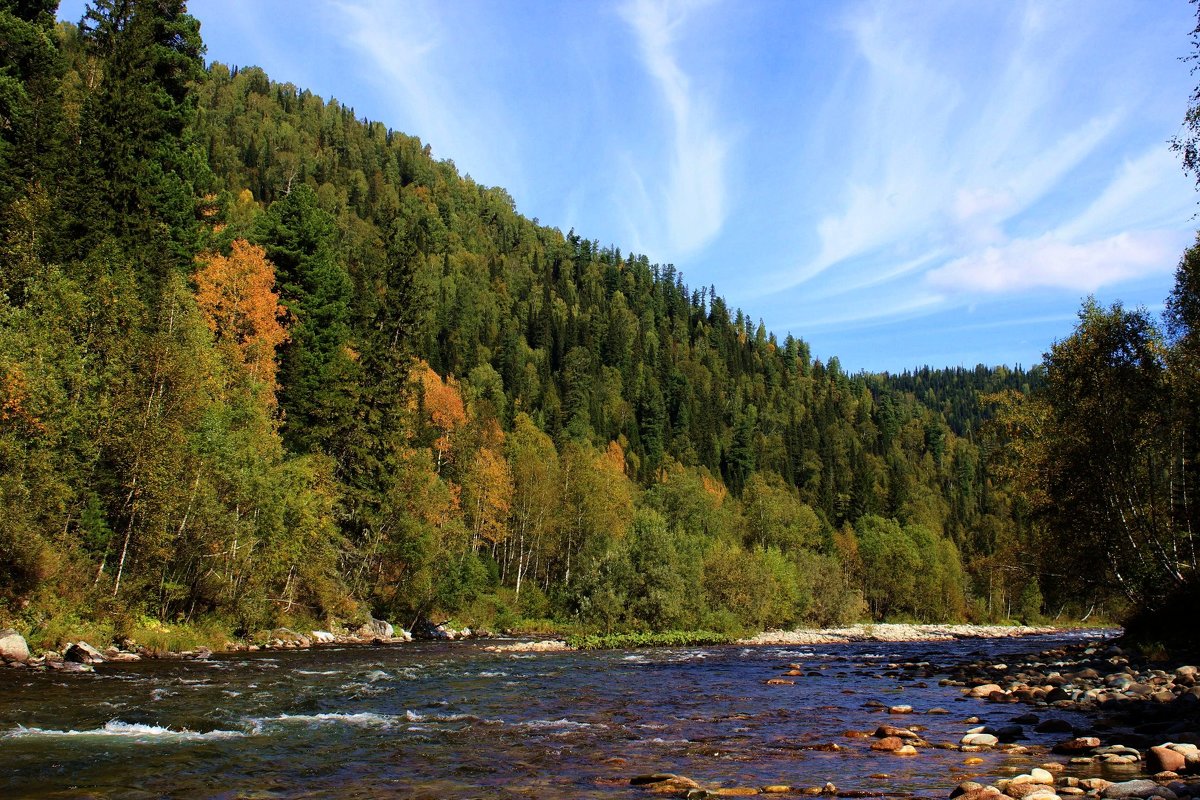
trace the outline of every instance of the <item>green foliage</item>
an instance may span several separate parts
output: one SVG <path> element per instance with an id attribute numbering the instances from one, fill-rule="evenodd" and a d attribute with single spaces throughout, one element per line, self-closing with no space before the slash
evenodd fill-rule
<path id="1" fill-rule="evenodd" d="M 631 633 L 600 635 L 581 635 L 568 637 L 566 641 L 571 646 L 582 650 L 601 649 L 628 649 L 644 647 L 678 647 L 711 646 L 731 643 L 732 639 L 727 635 L 711 631 L 697 630 L 682 631 L 672 630 L 652 633 Z"/>
<path id="2" fill-rule="evenodd" d="M 1026 583 L 1019 596 L 1017 608 L 1017 618 L 1024 624 L 1028 625 L 1035 624 L 1042 619 L 1043 598 L 1038 581 L 1035 576 Z"/>
<path id="3" fill-rule="evenodd" d="M 290 619 L 350 619 L 370 611 L 404 621 L 457 615 L 503 629 L 530 618 L 597 631 L 711 628 L 731 632 L 804 623 L 834 624 L 871 614 L 940 619 L 961 617 L 968 585 L 994 606 L 1012 606 L 1021 582 L 993 578 L 1029 540 L 1032 524 L 976 435 L 990 413 L 981 393 L 1026 392 L 1034 378 L 1017 369 L 919 370 L 901 375 L 849 375 L 790 336 L 782 343 L 709 288 L 690 289 L 677 269 L 524 219 L 503 189 L 479 186 L 419 141 L 252 69 L 202 65 L 198 25 L 179 2 L 98 0 L 80 27 L 54 26 L 45 3 L 0 7 L 0 376 L 0 571 L 0 617 L 47 611 L 55 595 L 69 597 L 63 620 L 95 601 L 98 614 L 192 626 L 213 618 L 243 633 L 271 629 Z M 238 336 L 218 329 L 187 279 L 199 254 L 225 252 L 241 237 L 264 248 L 286 316 L 287 338 L 256 363 L 278 362 L 278 392 L 238 355 Z"/>

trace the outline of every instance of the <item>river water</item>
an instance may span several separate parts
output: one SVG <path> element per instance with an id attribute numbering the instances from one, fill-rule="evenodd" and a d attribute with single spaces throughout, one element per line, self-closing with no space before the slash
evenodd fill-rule
<path id="1" fill-rule="evenodd" d="M 983 764 L 965 766 L 966 753 L 930 748 L 911 758 L 871 752 L 866 740 L 845 737 L 847 730 L 872 731 L 880 724 L 923 725 L 929 742 L 959 742 L 973 716 L 998 727 L 1029 708 L 959 700 L 960 690 L 938 685 L 942 665 L 983 657 L 999 660 L 1063 643 L 1067 637 L 775 647 L 734 646 L 569 653 L 493 653 L 474 643 L 419 643 L 379 647 L 345 647 L 221 656 L 205 662 L 154 661 L 98 667 L 95 675 L 0 671 L 0 798 L 187 798 L 613 798 L 642 796 L 628 778 L 655 770 L 680 773 L 709 786 L 823 786 L 942 798 L 961 779 L 1014 774 L 1046 759 L 982 752 Z M 791 685 L 766 685 L 792 663 L 806 671 Z M 868 702 L 913 706 L 913 714 L 889 714 Z M 1051 744 L 1063 736 L 1043 737 L 1029 729 L 1026 744 Z M 834 742 L 841 751 L 819 749 Z"/>

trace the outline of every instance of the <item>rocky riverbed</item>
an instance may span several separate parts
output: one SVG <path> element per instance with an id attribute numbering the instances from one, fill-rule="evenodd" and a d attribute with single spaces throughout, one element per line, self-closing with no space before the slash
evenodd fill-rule
<path id="1" fill-rule="evenodd" d="M 1095 642 L 1044 651 L 1028 659 L 1005 664 L 977 660 L 958 665 L 941 684 L 959 687 L 965 697 L 989 704 L 1022 704 L 1033 708 L 1015 716 L 1007 729 L 987 731 L 997 744 L 1020 736 L 1024 725 L 1043 732 L 1060 732 L 1064 738 L 1052 748 L 1059 770 L 1072 767 L 1101 772 L 1100 776 L 1054 780 L 1052 771 L 990 786 L 963 784 L 955 791 L 969 800 L 1004 795 L 1018 799 L 1050 800 L 1057 795 L 1087 794 L 1104 798 L 1200 797 L 1200 671 L 1193 664 L 1172 667 L 1140 659 L 1113 643 Z M 1085 729 L 1054 716 L 1063 711 L 1083 712 L 1090 723 Z"/>
<path id="2" fill-rule="evenodd" d="M 13 632 L 0 632 L 0 656 L 25 665 L 27 677 L 10 682 L 8 728 L 0 733 L 16 760 L 8 788 L 30 786 L 44 758 L 61 759 L 76 746 L 127 746 L 167 756 L 195 740 L 205 755 L 197 786 L 222 770 L 222 758 L 240 758 L 224 741 L 253 738 L 285 753 L 322 743 L 331 726 L 371 729 L 375 748 L 418 747 L 430 762 L 409 762 L 417 786 L 439 785 L 438 762 L 469 777 L 444 786 L 444 797 L 477 796 L 475 781 L 503 761 L 463 764 L 460 738 L 487 745 L 494 758 L 521 758 L 495 775 L 536 785 L 539 775 L 556 776 L 539 797 L 818 795 L 844 797 L 964 797 L 968 800 L 1044 800 L 1200 797 L 1200 670 L 1144 662 L 1109 641 L 1086 641 L 1077 634 L 1014 640 L 1037 630 L 964 626 L 877 626 L 773 634 L 776 643 L 735 646 L 599 653 L 567 652 L 563 642 L 516 642 L 369 648 L 360 645 L 402 642 L 408 638 L 379 627 L 323 636 L 279 629 L 263 646 L 185 654 L 167 661 L 115 647 L 103 652 L 77 642 L 62 653 L 32 656 Z M 261 702 L 263 679 L 273 673 L 284 679 L 270 704 Z M 336 739 L 345 759 L 359 758 L 359 738 Z M 39 674 L 95 668 L 97 679 Z M 124 763 L 108 760 L 104 769 L 123 776 Z M 168 707 L 194 693 L 196 698 L 174 712 Z M 115 690 L 134 692 L 129 699 L 113 698 Z M 299 725 L 312 726 L 294 743 Z"/>
<path id="3" fill-rule="evenodd" d="M 1117 800 L 1156 798 L 1179 800 L 1200 795 L 1200 670 L 1190 665 L 1168 668 L 1133 657 L 1116 644 L 1101 640 L 1047 650 L 1029 657 L 1002 661 L 975 660 L 947 666 L 951 676 L 940 680 L 939 685 L 960 689 L 955 700 L 989 706 L 1024 705 L 1003 724 L 985 724 L 976 716 L 965 720 L 970 726 L 958 741 L 931 741 L 925 737 L 926 725 L 881 724 L 872 731 L 846 731 L 849 740 L 870 740 L 869 750 L 890 757 L 918 757 L 923 749 L 957 750 L 970 755 L 999 751 L 1028 760 L 1029 770 L 989 783 L 966 779 L 949 789 L 948 797 L 964 800 L 1061 800 L 1078 796 Z M 821 786 L 774 785 L 707 788 L 689 777 L 669 772 L 634 776 L 629 783 L 653 794 L 691 798 L 777 794 L 827 795 L 841 797 L 906 796 L 906 792 L 841 790 L 832 782 Z M 915 679 L 932 677 L 944 668 L 924 662 L 888 663 L 888 674 Z M 792 686 L 813 675 L 797 662 L 763 681 L 770 686 Z M 865 704 L 899 721 L 914 712 L 913 706 L 869 701 Z M 1058 734 L 1058 742 L 1050 746 L 1025 743 L 1027 733 Z M 937 631 L 884 631 L 885 641 L 914 641 L 909 637 Z M 824 645 L 830 640 L 804 638 L 814 634 L 802 632 L 785 641 Z M 981 756 L 966 755 L 963 765 L 983 764 Z M 846 631 L 836 635 L 869 636 L 875 632 Z M 825 746 L 835 752 L 849 748 L 833 743 Z M 950 713 L 940 707 L 923 713 Z"/>
<path id="4" fill-rule="evenodd" d="M 950 641 L 960 639 L 989 638 L 1007 638 L 1056 633 L 1058 629 L 1049 627 L 954 624 L 950 625 L 907 624 L 880 623 L 876 624 L 860 624 L 839 628 L 815 629 L 799 629 L 788 631 L 767 631 L 738 642 L 747 645 L 814 645 L 873 641 L 892 642 Z"/>

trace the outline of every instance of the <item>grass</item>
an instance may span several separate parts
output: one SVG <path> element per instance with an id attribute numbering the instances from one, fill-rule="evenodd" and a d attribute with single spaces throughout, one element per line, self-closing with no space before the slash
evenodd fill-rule
<path id="1" fill-rule="evenodd" d="M 215 651 L 224 650 L 227 642 L 234 639 L 230 630 L 218 620 L 208 620 L 192 623 L 167 624 L 150 618 L 141 618 L 127 630 L 126 636 L 139 646 L 143 647 L 154 653 L 175 653 L 192 650 L 203 646 Z"/>

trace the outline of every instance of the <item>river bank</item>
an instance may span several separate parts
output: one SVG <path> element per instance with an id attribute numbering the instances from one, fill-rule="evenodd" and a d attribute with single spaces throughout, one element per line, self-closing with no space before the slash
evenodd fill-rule
<path id="1" fill-rule="evenodd" d="M 107 663 L 121 664 L 151 659 L 206 660 L 216 655 L 270 651 L 302 650 L 333 646 L 400 645 L 418 638 L 434 641 L 450 641 L 492 637 L 491 633 L 467 628 L 457 629 L 443 624 L 423 626 L 417 638 L 410 631 L 395 627 L 387 621 L 372 618 L 352 631 L 341 627 L 337 631 L 315 630 L 305 633 L 284 627 L 261 633 L 257 641 L 226 641 L 220 649 L 203 646 L 181 649 L 143 644 L 128 638 L 106 646 L 102 650 L 83 640 L 69 641 L 58 649 L 31 650 L 23 636 L 13 628 L 0 629 L 0 665 L 14 668 L 74 672 L 92 672 L 95 665 Z"/>
<path id="2" fill-rule="evenodd" d="M 222 648 L 201 647 L 178 649 L 149 646 L 127 639 L 99 648 L 82 640 L 69 642 L 57 650 L 32 652 L 19 632 L 13 629 L 0 629 L 0 665 L 21 668 L 86 671 L 95 664 L 132 662 L 147 658 L 206 659 L 214 654 L 303 649 L 335 645 L 397 645 L 415 640 L 413 632 L 397 628 L 383 620 L 371 619 L 354 630 L 298 632 L 288 628 L 278 628 L 260 636 L 258 641 L 227 641 Z M 923 624 L 864 623 L 838 628 L 762 632 L 752 637 L 730 640 L 734 644 L 750 646 L 839 644 L 859 642 L 932 642 L 964 639 L 1007 638 L 1054 634 L 1064 629 L 1049 627 L 954 624 Z M 488 646 L 493 652 L 550 652 L 575 650 L 576 646 L 564 639 L 543 637 L 527 640 L 520 640 Z M 466 628 L 458 629 L 445 625 L 428 625 L 419 630 L 416 638 L 447 641 L 495 637 L 490 632 Z M 618 642 L 641 637 L 613 637 Z"/>
<path id="3" fill-rule="evenodd" d="M 1065 630 L 1060 628 L 1016 625 L 921 624 L 862 623 L 846 627 L 825 629 L 799 629 L 788 631 L 768 631 L 736 642 L 745 645 L 799 645 L 832 644 L 870 641 L 895 642 L 949 641 L 959 639 L 992 638 L 1008 638 L 1059 633 Z"/>

